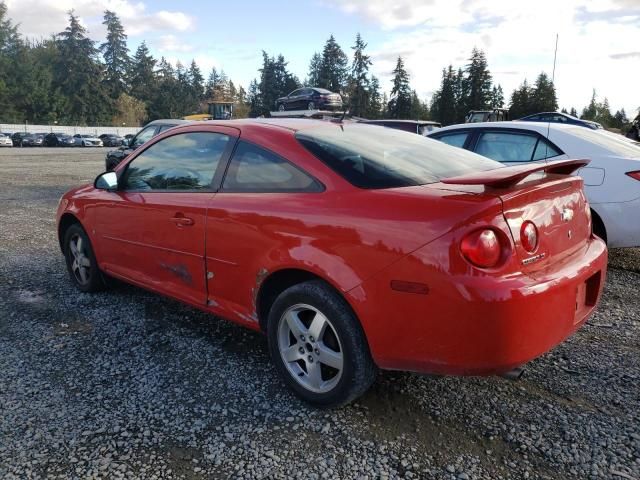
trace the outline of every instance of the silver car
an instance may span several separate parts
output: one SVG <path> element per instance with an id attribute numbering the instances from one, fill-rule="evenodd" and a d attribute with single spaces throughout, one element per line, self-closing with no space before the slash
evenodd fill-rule
<path id="1" fill-rule="evenodd" d="M 94 135 L 88 134 L 76 134 L 72 137 L 74 137 L 74 146 L 91 147 L 102 147 L 103 145 L 102 140 Z"/>

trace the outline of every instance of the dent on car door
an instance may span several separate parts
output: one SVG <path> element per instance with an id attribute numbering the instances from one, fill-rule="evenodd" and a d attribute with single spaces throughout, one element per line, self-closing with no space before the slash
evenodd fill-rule
<path id="1" fill-rule="evenodd" d="M 223 132 L 185 132 L 164 138 L 146 147 L 126 166 L 120 177 L 118 191 L 111 193 L 111 199 L 97 214 L 97 234 L 100 243 L 101 265 L 105 271 L 151 288 L 162 293 L 195 303 L 204 304 L 206 300 L 205 264 L 204 260 L 206 212 L 220 179 L 225 156 L 229 155 L 236 136 L 234 128 Z"/>
<path id="2" fill-rule="evenodd" d="M 286 264 L 287 258 L 272 256 L 289 250 L 281 246 L 297 242 L 304 229 L 304 211 L 312 216 L 323 187 L 313 178 L 280 156 L 254 144 L 240 140 L 227 169 L 222 187 L 211 203 L 208 213 L 206 255 L 208 279 L 209 304 L 222 315 L 238 322 L 256 325 L 255 298 L 257 287 L 268 272 L 269 263 Z M 301 204 L 306 207 L 301 211 Z"/>

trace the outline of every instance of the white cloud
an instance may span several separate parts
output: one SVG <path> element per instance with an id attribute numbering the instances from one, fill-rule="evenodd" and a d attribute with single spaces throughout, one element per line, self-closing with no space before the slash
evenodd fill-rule
<path id="1" fill-rule="evenodd" d="M 411 0 L 396 0 L 391 8 L 387 0 L 324 0 L 324 3 L 349 14 L 357 15 L 385 30 L 384 41 L 371 51 L 374 73 L 380 76 L 384 87 L 388 87 L 390 75 L 398 55 L 402 55 L 412 78 L 412 86 L 424 97 L 438 87 L 442 69 L 451 63 L 455 68 L 465 65 L 473 47 L 477 46 L 486 52 L 494 81 L 501 84 L 507 95 L 526 78 L 532 82 L 541 71 L 552 72 L 555 36 L 559 34 L 556 80 L 560 106 L 580 108 L 588 103 L 594 87 L 599 95 L 607 95 L 614 110 L 623 107 L 630 113 L 638 107 L 634 74 L 640 67 L 635 46 L 640 32 L 640 3 L 636 0 L 546 0 L 527 2 L 508 0 L 430 0 L 422 3 Z"/>
<path id="2" fill-rule="evenodd" d="M 46 37 L 64 30 L 68 23 L 67 12 L 73 9 L 76 15 L 80 17 L 81 21 L 89 30 L 89 34 L 93 39 L 102 40 L 105 32 L 102 22 L 103 12 L 108 9 L 115 12 L 120 18 L 128 35 L 136 36 L 146 32 L 186 31 L 194 27 L 195 23 L 194 18 L 180 11 L 173 12 L 164 10 L 149 12 L 145 3 L 126 0 L 5 0 L 8 8 L 8 15 L 15 22 L 20 24 L 20 32 L 27 37 L 35 38 Z"/>
<path id="3" fill-rule="evenodd" d="M 193 51 L 194 47 L 180 39 L 176 35 L 170 34 L 160 36 L 157 47 L 160 52 L 184 52 L 184 53 Z"/>

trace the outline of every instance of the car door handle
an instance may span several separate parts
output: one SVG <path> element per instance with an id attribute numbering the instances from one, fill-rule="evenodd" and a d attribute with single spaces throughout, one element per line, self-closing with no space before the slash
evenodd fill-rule
<path id="1" fill-rule="evenodd" d="M 172 217 L 170 220 L 178 226 L 191 226 L 195 223 L 193 219 L 185 216 L 181 214 L 176 214 L 176 216 Z"/>

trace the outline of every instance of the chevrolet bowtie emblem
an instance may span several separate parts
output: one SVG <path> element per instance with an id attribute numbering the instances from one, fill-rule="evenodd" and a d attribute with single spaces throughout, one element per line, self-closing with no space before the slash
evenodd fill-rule
<path id="1" fill-rule="evenodd" d="M 573 217 L 573 210 L 568 208 L 564 208 L 561 214 L 561 217 L 564 222 L 569 222 Z"/>

